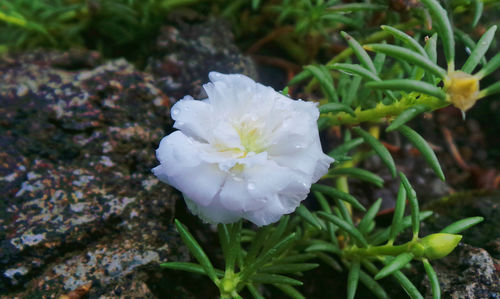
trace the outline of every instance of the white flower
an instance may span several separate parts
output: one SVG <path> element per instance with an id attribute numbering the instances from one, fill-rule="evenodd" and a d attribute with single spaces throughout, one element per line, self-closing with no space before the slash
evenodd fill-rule
<path id="1" fill-rule="evenodd" d="M 319 114 L 316 104 L 287 98 L 273 89 L 257 83 L 245 76 L 237 74 L 225 75 L 211 71 L 209 77 L 212 82 L 203 86 L 209 98 L 199 101 L 187 96 L 172 107 L 171 114 L 175 121 L 174 128 L 180 129 L 162 139 L 156 154 L 161 164 L 153 169 L 153 173 L 160 179 L 183 192 L 189 209 L 204 220 L 213 223 L 232 223 L 244 218 L 260 226 L 276 222 L 282 215 L 292 213 L 306 197 L 309 192 L 310 186 L 326 173 L 333 159 L 322 152 L 317 125 Z"/>

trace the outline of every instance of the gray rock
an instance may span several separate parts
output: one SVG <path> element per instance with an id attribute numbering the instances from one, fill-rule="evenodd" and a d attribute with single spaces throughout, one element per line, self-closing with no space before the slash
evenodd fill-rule
<path id="1" fill-rule="evenodd" d="M 454 252 L 444 259 L 433 262 L 433 266 L 440 280 L 440 286 L 443 298 L 463 299 L 484 298 L 495 299 L 500 297 L 500 278 L 499 274 L 500 264 L 492 258 L 486 250 L 480 248 L 476 248 L 465 244 L 460 244 L 454 251 Z M 426 279 L 423 283 L 427 290 L 426 298 L 432 298 L 428 280 Z"/>
<path id="2" fill-rule="evenodd" d="M 148 289 L 145 276 L 160 272 L 158 264 L 171 258 L 171 248 L 181 247 L 170 222 L 177 197 L 167 185 L 161 184 L 149 171 L 156 165 L 155 149 L 171 124 L 169 116 L 169 98 L 155 86 L 153 77 L 137 70 L 124 60 L 116 60 L 94 67 L 97 55 L 91 52 L 73 52 L 64 54 L 53 52 L 37 52 L 3 58 L 0 62 L 0 131 L 0 190 L 2 194 L 0 205 L 0 295 L 23 298 L 54 297 L 84 290 L 91 299 L 101 296 L 117 297 L 125 294 L 147 298 L 155 297 Z M 79 71 L 70 71 L 76 68 L 85 68 Z"/>
<path id="3" fill-rule="evenodd" d="M 182 23 L 177 27 L 167 26 L 163 27 L 157 41 L 156 54 L 149 60 L 146 70 L 154 75 L 156 79 L 156 85 L 171 96 L 178 99 L 187 94 L 201 98 L 202 84 L 207 81 L 209 71 L 215 71 L 223 73 L 242 73 L 257 80 L 257 73 L 256 68 L 251 59 L 244 56 L 234 43 L 234 38 L 227 24 L 222 19 L 210 19 L 205 22 L 193 25 Z"/>

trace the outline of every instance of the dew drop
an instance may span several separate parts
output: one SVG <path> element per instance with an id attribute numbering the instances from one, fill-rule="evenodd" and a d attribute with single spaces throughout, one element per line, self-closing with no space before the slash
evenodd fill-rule
<path id="1" fill-rule="evenodd" d="M 180 110 L 179 112 L 179 109 L 176 108 L 172 110 L 172 115 L 176 115 L 179 114 Z"/>
<path id="2" fill-rule="evenodd" d="M 294 147 L 297 149 L 302 149 L 306 147 L 304 144 L 299 144 Z"/>
<path id="3" fill-rule="evenodd" d="M 247 189 L 250 190 L 255 190 L 256 187 L 255 184 L 250 182 L 250 183 L 247 184 Z"/>

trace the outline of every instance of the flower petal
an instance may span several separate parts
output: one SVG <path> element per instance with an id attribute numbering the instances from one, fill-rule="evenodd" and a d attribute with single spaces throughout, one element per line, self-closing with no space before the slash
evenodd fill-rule
<path id="1" fill-rule="evenodd" d="M 156 155 L 162 164 L 153 169 L 153 173 L 161 180 L 180 190 L 195 202 L 204 206 L 208 205 L 219 191 L 225 179 L 227 174 L 219 170 L 217 164 L 208 163 L 201 160 L 199 156 L 200 150 L 204 145 L 190 139 L 179 131 L 177 131 L 163 138 Z"/>
<path id="2" fill-rule="evenodd" d="M 193 214 L 198 216 L 204 221 L 213 224 L 223 223 L 225 224 L 229 223 L 233 223 L 237 221 L 242 218 L 242 214 L 232 211 L 225 209 L 222 205 L 217 197 L 212 201 L 210 205 L 206 206 L 202 206 L 193 201 L 186 197 L 184 197 L 186 203 L 188 208 Z"/>
<path id="3" fill-rule="evenodd" d="M 232 176 L 230 175 L 225 182 L 220 193 L 220 201 L 222 205 L 225 209 L 241 213 L 244 212 L 256 210 L 261 208 L 265 206 L 267 201 L 265 197 L 255 197 L 251 195 L 249 191 L 254 185 L 250 182 L 245 181 L 245 180 L 238 176 Z"/>
<path id="4" fill-rule="evenodd" d="M 211 129 L 211 122 L 213 113 L 212 106 L 205 101 L 194 100 L 191 96 L 187 96 L 180 100 L 172 107 L 171 112 L 172 119 L 175 119 L 174 127 L 182 131 L 184 134 L 201 141 L 208 142 L 207 138 Z"/>

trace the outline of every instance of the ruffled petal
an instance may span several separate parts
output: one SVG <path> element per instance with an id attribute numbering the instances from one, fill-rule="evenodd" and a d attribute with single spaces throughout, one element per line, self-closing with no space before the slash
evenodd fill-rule
<path id="1" fill-rule="evenodd" d="M 226 209 L 240 213 L 259 209 L 265 206 L 268 200 L 264 197 L 255 197 L 248 191 L 254 187 L 251 182 L 247 182 L 247 181 L 238 176 L 228 176 L 220 193 L 220 201 L 223 207 Z"/>
<path id="2" fill-rule="evenodd" d="M 172 119 L 175 119 L 174 127 L 182 131 L 186 135 L 204 142 L 208 142 L 207 136 L 210 136 L 212 121 L 212 114 L 213 116 L 212 106 L 205 101 L 194 100 L 191 96 L 187 96 L 180 100 L 172 107 L 171 111 Z"/>
<path id="3" fill-rule="evenodd" d="M 205 222 L 212 224 L 216 224 L 221 223 L 226 224 L 235 222 L 242 218 L 242 214 L 237 212 L 228 210 L 223 207 L 218 198 L 216 198 L 212 201 L 210 205 L 206 206 L 202 206 L 193 201 L 186 197 L 184 197 L 186 203 L 189 210 L 195 215 L 201 218 Z"/>
<path id="4" fill-rule="evenodd" d="M 156 155 L 162 164 L 153 169 L 153 173 L 161 180 L 180 190 L 194 201 L 204 206 L 208 205 L 219 191 L 224 181 L 227 174 L 219 170 L 217 164 L 208 163 L 200 160 L 200 148 L 204 146 L 190 139 L 179 131 L 177 131 L 163 138 Z"/>

